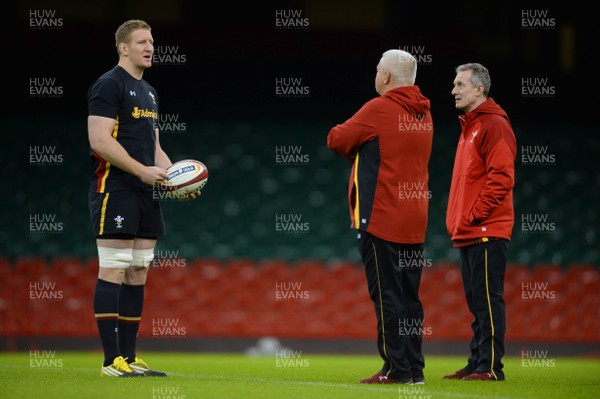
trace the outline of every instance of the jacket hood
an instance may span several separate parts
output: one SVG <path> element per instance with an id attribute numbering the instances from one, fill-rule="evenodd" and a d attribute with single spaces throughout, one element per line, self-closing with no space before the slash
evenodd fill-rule
<path id="1" fill-rule="evenodd" d="M 392 89 L 386 92 L 382 97 L 388 98 L 406 108 L 411 114 L 423 114 L 430 111 L 430 100 L 423 96 L 418 86 L 414 85 L 412 86 L 405 86 Z"/>
<path id="2" fill-rule="evenodd" d="M 507 113 L 490 97 L 471 112 L 468 112 L 463 115 L 459 116 L 460 122 L 464 122 L 473 118 L 478 114 L 490 114 L 497 115 L 509 120 Z"/>

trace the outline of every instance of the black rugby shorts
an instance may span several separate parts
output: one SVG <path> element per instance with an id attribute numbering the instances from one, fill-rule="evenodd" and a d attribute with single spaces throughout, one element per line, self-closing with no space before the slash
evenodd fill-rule
<path id="1" fill-rule="evenodd" d="M 125 238 L 133 237 L 146 238 L 156 238 L 165 234 L 165 229 L 163 216 L 159 201 L 153 197 L 153 191 L 116 191 L 108 193 L 89 192 L 89 210 L 96 238 L 117 238 L 121 236 Z"/>

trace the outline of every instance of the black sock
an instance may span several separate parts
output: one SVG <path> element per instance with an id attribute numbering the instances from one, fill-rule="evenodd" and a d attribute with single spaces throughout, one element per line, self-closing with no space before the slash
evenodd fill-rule
<path id="1" fill-rule="evenodd" d="M 119 319 L 118 323 L 119 329 L 119 345 L 120 351 L 129 363 L 134 362 L 136 355 L 136 342 L 141 318 L 144 299 L 144 285 L 132 285 L 122 284 L 120 289 L 119 298 Z"/>
<path id="2" fill-rule="evenodd" d="M 104 353 L 104 366 L 110 365 L 116 357 L 120 356 L 118 337 L 118 326 L 119 296 L 120 284 L 112 283 L 98 278 L 94 296 L 94 311 L 100 338 Z"/>

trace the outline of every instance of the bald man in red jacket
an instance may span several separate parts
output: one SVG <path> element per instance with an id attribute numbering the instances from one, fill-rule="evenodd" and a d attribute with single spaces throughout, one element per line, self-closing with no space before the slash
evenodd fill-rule
<path id="1" fill-rule="evenodd" d="M 383 361 L 382 367 L 374 376 L 358 381 L 362 383 L 424 383 L 424 357 L 422 351 L 423 309 L 418 295 L 424 261 L 423 251 L 428 217 L 429 192 L 428 187 L 428 164 L 432 148 L 433 126 L 429 101 L 415 84 L 417 64 L 413 56 L 401 50 L 389 50 L 384 53 L 377 67 L 375 87 L 379 96 L 367 102 L 347 121 L 332 128 L 327 136 L 327 145 L 334 152 L 352 162 L 348 191 L 351 227 L 358 230 L 359 249 L 365 268 L 370 296 L 374 304 L 378 329 L 378 348 Z"/>
<path id="2" fill-rule="evenodd" d="M 449 379 L 486 380 L 505 380 L 501 358 L 505 354 L 504 343 L 505 328 L 504 277 L 506 265 L 507 243 L 510 239 L 514 223 L 513 197 L 514 175 L 514 165 L 516 154 L 516 140 L 507 114 L 493 99 L 488 97 L 491 81 L 488 70 L 482 64 L 470 63 L 457 67 L 452 93 L 456 108 L 464 112 L 460 117 L 461 133 L 458 142 L 448 203 L 446 218 L 447 229 L 455 247 L 459 248 L 464 290 L 468 307 L 474 318 L 472 325 L 473 334 L 470 346 L 471 354 L 464 368 L 443 377 Z"/>

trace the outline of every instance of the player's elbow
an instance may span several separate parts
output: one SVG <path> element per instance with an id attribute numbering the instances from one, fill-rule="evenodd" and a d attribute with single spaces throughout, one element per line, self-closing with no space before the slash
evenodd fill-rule
<path id="1" fill-rule="evenodd" d="M 328 135 L 327 138 L 326 143 L 327 141 L 327 147 L 330 149 L 332 149 L 333 141 L 333 136 L 332 138 L 333 133 L 333 130 L 331 130 Z"/>
<path id="2" fill-rule="evenodd" d="M 328 149 L 330 150 L 336 154 L 341 156 L 345 156 L 343 149 L 336 143 L 332 141 L 328 140 L 327 145 Z"/>
<path id="3" fill-rule="evenodd" d="M 113 133 L 115 130 L 116 121 L 112 119 L 98 116 L 90 116 L 88 119 L 88 139 L 91 149 L 95 152 L 101 155 L 103 154 L 109 144 L 109 140 L 114 140 Z"/>
<path id="4" fill-rule="evenodd" d="M 89 136 L 89 144 L 92 151 L 102 156 L 105 152 L 106 146 L 106 139 L 102 136 L 103 135 L 90 133 Z"/>
<path id="5" fill-rule="evenodd" d="M 102 146 L 101 140 L 94 138 L 91 135 L 89 138 L 89 142 L 90 148 L 91 150 L 97 153 L 101 152 Z"/>
<path id="6" fill-rule="evenodd" d="M 335 127 L 330 130 L 330 131 L 327 137 L 327 147 L 331 150 L 337 153 L 339 153 L 340 149 L 341 149 L 339 137 L 339 133 L 337 132 Z"/>

